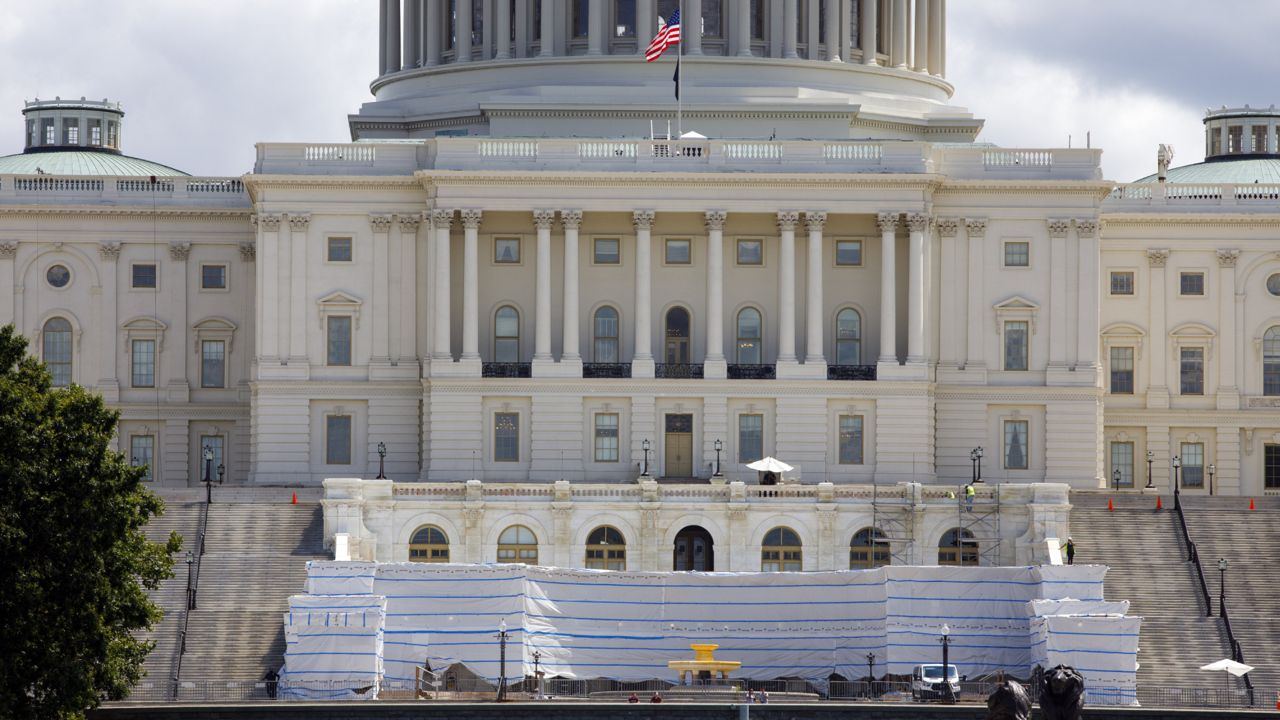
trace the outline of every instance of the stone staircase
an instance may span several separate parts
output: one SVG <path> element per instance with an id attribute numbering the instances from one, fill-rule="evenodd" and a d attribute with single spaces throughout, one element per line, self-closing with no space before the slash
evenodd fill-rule
<path id="1" fill-rule="evenodd" d="M 144 530 L 147 537 L 154 542 L 166 542 L 172 530 L 183 537 L 182 549 L 174 558 L 173 577 L 162 582 L 157 590 L 148 594 L 164 613 L 163 619 L 151 630 L 138 635 L 155 642 L 155 647 L 144 662 L 145 676 L 141 684 L 156 688 L 159 693 L 171 685 L 175 664 L 178 654 L 179 636 L 186 604 L 187 565 L 184 560 L 186 551 L 196 549 L 198 542 L 198 528 L 202 504 L 167 501 L 164 514 L 151 520 Z"/>
<path id="2" fill-rule="evenodd" d="M 1107 496 L 1073 493 L 1070 525 L 1076 548 L 1075 563 L 1109 565 L 1105 582 L 1105 597 L 1110 600 L 1130 600 L 1130 614 L 1143 617 L 1140 638 L 1138 684 L 1140 694 L 1144 689 L 1225 687 L 1225 679 L 1197 669 L 1202 665 L 1231 656 L 1221 621 L 1207 616 L 1193 563 L 1188 562 L 1177 519 L 1168 500 L 1163 511 L 1154 511 L 1154 497 L 1138 496 L 1117 500 L 1115 511 L 1107 511 Z M 1243 684 L 1233 680 L 1235 687 L 1243 688 Z"/>

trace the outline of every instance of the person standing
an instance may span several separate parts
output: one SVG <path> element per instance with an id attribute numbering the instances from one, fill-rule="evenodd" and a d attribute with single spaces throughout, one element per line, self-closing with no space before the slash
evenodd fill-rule
<path id="1" fill-rule="evenodd" d="M 1071 537 L 1068 537 L 1063 547 L 1065 549 L 1066 559 L 1066 565 L 1073 565 L 1075 550 L 1075 546 Z"/>
<path id="2" fill-rule="evenodd" d="M 972 512 L 976 491 L 972 483 L 966 485 L 964 490 L 966 503 L 967 511 Z"/>

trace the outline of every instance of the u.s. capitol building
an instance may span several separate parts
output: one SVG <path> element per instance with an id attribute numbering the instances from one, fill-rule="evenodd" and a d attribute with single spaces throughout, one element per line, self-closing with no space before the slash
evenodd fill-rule
<path id="1" fill-rule="evenodd" d="M 26 105 L 26 152 L 0 159 L 0 322 L 15 322 L 61 383 L 92 387 L 122 411 L 118 445 L 161 486 L 195 486 L 210 467 L 232 485 L 318 485 L 328 478 L 374 478 L 381 465 L 392 484 L 332 480 L 330 521 L 390 560 L 454 544 L 453 558 L 481 561 L 550 544 L 556 564 L 579 565 L 600 524 L 637 548 L 622 567 L 666 570 L 666 552 L 684 536 L 692 569 L 694 541 L 752 549 L 723 569 L 756 569 L 759 548 L 801 545 L 796 567 L 841 567 L 856 533 L 877 523 L 867 497 L 883 492 L 918 509 L 982 471 L 983 498 L 1008 504 L 1004 526 L 958 530 L 954 503 L 909 522 L 892 550 L 926 563 L 942 541 L 960 546 L 985 534 L 1011 541 L 991 562 L 1029 561 L 1036 541 L 1065 531 L 1065 486 L 1244 495 L 1280 493 L 1280 170 L 1275 110 L 1225 109 L 1206 115 L 1206 161 L 1121 186 L 1102 178 L 1099 149 L 1008 149 L 977 142 L 983 121 L 948 101 L 945 0 L 783 0 L 769 3 L 686 0 L 679 121 L 672 89 L 673 53 L 647 64 L 642 54 L 669 0 L 380 0 L 379 68 L 371 101 L 349 118 L 353 143 L 258 145 L 255 172 L 240 178 L 199 178 L 124 154 L 123 109 L 110 101 L 41 100 Z M 772 490 L 746 464 L 769 455 L 793 466 Z"/>

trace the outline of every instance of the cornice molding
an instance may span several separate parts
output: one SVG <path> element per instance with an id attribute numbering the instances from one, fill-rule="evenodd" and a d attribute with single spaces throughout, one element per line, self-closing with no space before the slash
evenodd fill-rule
<path id="1" fill-rule="evenodd" d="M 647 186 L 692 188 L 749 186 L 776 189 L 812 188 L 841 190 L 855 187 L 908 189 L 928 192 L 939 186 L 946 178 L 932 174 L 890 174 L 766 173 L 725 173 L 705 172 L 673 173 L 630 171 L 541 171 L 537 172 L 462 170 L 420 170 L 414 173 L 426 189 L 474 185 L 487 186 L 541 186 L 556 185 L 576 187 L 616 187 Z"/>
<path id="2" fill-rule="evenodd" d="M 127 218 L 150 218 L 156 216 L 186 221 L 207 220 L 243 220 L 247 225 L 253 212 L 251 208 L 210 209 L 206 210 L 187 208 L 128 208 L 72 206 L 33 206 L 11 207 L 0 206 L 0 215 L 43 217 L 68 215 L 89 216 L 107 216 Z"/>
<path id="3" fill-rule="evenodd" d="M 1196 213 L 1109 213 L 1104 211 L 1101 217 L 1109 234 L 1118 226 L 1139 227 L 1162 227 L 1173 225 L 1192 227 L 1215 226 L 1239 228 L 1246 227 L 1273 231 L 1280 222 L 1280 214 Z"/>

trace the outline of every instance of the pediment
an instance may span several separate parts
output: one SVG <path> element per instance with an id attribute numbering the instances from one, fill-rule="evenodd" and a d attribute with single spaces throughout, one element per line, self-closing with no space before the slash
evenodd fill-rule
<path id="1" fill-rule="evenodd" d="M 1109 325 L 1101 330 L 1101 335 L 1105 337 L 1113 336 L 1126 337 L 1145 337 L 1146 331 L 1136 325 L 1120 322 Z"/>
<path id="2" fill-rule="evenodd" d="M 162 333 L 167 329 L 167 325 L 156 318 L 147 316 L 137 316 L 121 324 L 121 330 L 136 332 L 153 332 Z"/>
<path id="3" fill-rule="evenodd" d="M 233 332 L 238 328 L 231 320 L 221 317 L 210 317 L 193 324 L 192 329 L 198 332 Z"/>
<path id="4" fill-rule="evenodd" d="M 1040 309 L 1040 305 L 1032 301 L 1021 296 L 1014 296 L 992 306 L 997 311 L 1036 311 Z"/>
<path id="5" fill-rule="evenodd" d="M 320 298 L 317 302 L 322 305 L 329 305 L 327 306 L 340 305 L 349 306 L 353 305 L 357 306 L 363 304 L 360 299 L 342 291 L 336 291 Z"/>
<path id="6" fill-rule="evenodd" d="M 1169 333 L 1170 337 L 1175 339 L 1182 338 L 1210 338 L 1216 336 L 1216 332 L 1211 328 L 1205 325 L 1197 323 L 1185 323 L 1176 327 Z"/>

